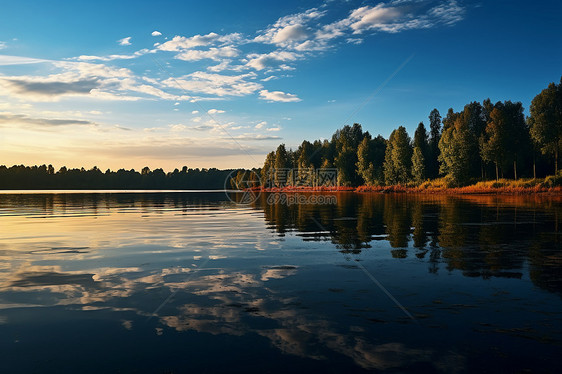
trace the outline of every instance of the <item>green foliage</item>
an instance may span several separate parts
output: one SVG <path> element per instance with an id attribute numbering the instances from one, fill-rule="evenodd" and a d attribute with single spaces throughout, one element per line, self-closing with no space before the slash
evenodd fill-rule
<path id="1" fill-rule="evenodd" d="M 369 185 L 391 184 L 428 186 L 436 183 L 448 187 L 466 185 L 469 181 L 478 179 L 485 180 L 487 176 L 493 174 L 492 163 L 497 167 L 496 178 L 512 169 L 515 180 L 521 174 L 525 177 L 545 174 L 545 169 L 551 165 L 531 150 L 539 149 L 546 154 L 557 156 L 562 144 L 562 92 L 561 85 L 552 84 L 533 99 L 530 116 L 526 125 L 521 103 L 503 102 L 492 104 L 490 99 L 465 105 L 462 111 L 456 112 L 451 108 L 443 119 L 437 109 L 433 109 L 429 116 L 429 135 L 423 123 L 418 124 L 412 142 L 403 126 L 393 131 L 387 142 L 380 135 L 373 139 L 358 123 L 338 129 L 329 140 L 304 141 L 295 152 L 287 151 L 283 145 L 266 157 L 262 173 L 272 168 L 291 167 L 309 170 L 313 168 L 337 168 L 339 183 L 346 186 L 356 186 L 362 183 Z M 441 176 L 438 181 L 424 182 L 426 178 L 435 179 Z"/>
<path id="2" fill-rule="evenodd" d="M 392 132 L 389 138 L 385 154 L 384 170 L 385 182 L 387 184 L 406 184 L 410 178 L 412 154 L 411 142 L 406 130 L 403 126 L 401 126 Z"/>
<path id="3" fill-rule="evenodd" d="M 558 155 L 562 145 L 562 77 L 561 83 L 557 85 L 554 83 L 550 83 L 547 88 L 541 91 L 532 101 L 530 108 L 530 116 L 529 120 L 531 137 L 538 146 L 542 153 L 554 156 L 555 160 L 555 174 L 558 170 Z"/>
<path id="4" fill-rule="evenodd" d="M 426 176 L 425 158 L 421 149 L 419 146 L 415 146 L 413 150 L 412 163 L 412 177 L 414 181 L 419 184 L 423 182 Z"/>
<path id="5" fill-rule="evenodd" d="M 370 139 L 370 133 L 364 133 L 360 124 L 355 123 L 353 126 L 344 126 L 341 130 L 337 130 L 333 136 L 332 141 L 335 145 L 334 165 L 338 171 L 338 176 L 339 184 L 343 186 L 358 185 L 362 183 L 363 181 L 356 168 L 357 160 L 357 150 L 359 145 L 363 140 L 366 137 Z"/>
<path id="6" fill-rule="evenodd" d="M 285 144 L 280 144 L 277 149 L 275 153 L 274 171 L 273 176 L 273 181 L 276 186 L 282 186 L 286 184 L 288 179 L 286 174 L 282 172 L 283 169 L 287 169 L 291 167 L 291 161 L 288 153 L 285 147 Z"/>
<path id="7" fill-rule="evenodd" d="M 271 182 L 272 176 L 273 171 L 274 173 L 275 167 L 275 152 L 273 151 L 269 153 L 268 153 L 265 160 L 264 165 L 261 170 L 261 178 L 262 184 L 269 187 L 267 183 Z"/>
<path id="8" fill-rule="evenodd" d="M 356 170 L 355 166 L 357 162 L 357 154 L 354 148 L 349 144 L 347 138 L 340 139 L 341 140 L 337 155 L 335 161 L 335 165 L 337 169 L 338 173 L 338 184 L 342 186 L 351 186 L 358 179 Z"/>
<path id="9" fill-rule="evenodd" d="M 429 150 L 428 155 L 426 160 L 427 168 L 427 173 L 429 178 L 437 178 L 439 174 L 439 149 L 438 145 L 441 137 L 441 115 L 437 109 L 433 109 L 429 115 L 430 127 L 430 136 L 428 142 L 428 146 Z"/>
<path id="10" fill-rule="evenodd" d="M 480 153 L 483 160 L 489 162 L 493 162 L 496 167 L 496 179 L 499 179 L 498 169 L 509 161 L 512 161 L 514 165 L 514 176 L 518 175 L 516 168 L 518 154 L 524 153 L 527 149 L 528 139 L 528 134 L 523 114 L 522 103 L 512 103 L 510 100 L 503 103 L 498 102 L 487 116 L 488 122 L 485 129 L 479 137 Z"/>
<path id="11" fill-rule="evenodd" d="M 460 116 L 457 115 L 453 124 L 448 125 L 443 132 L 439 145 L 440 153 L 439 159 L 441 164 L 440 172 L 447 175 L 455 185 L 462 185 L 467 183 L 470 177 L 470 170 L 471 168 L 470 161 L 473 155 L 473 136 L 468 127 L 466 122 L 461 120 Z"/>
<path id="12" fill-rule="evenodd" d="M 425 157 L 427 156 L 428 148 L 428 135 L 425 127 L 423 123 L 424 122 L 420 122 L 414 134 L 413 147 L 418 147 L 424 156 Z"/>
<path id="13" fill-rule="evenodd" d="M 374 139 L 370 139 L 366 137 L 363 140 L 359 145 L 357 152 L 357 172 L 363 179 L 366 185 L 372 186 L 384 184 L 383 164 L 386 145 L 386 141 L 379 135 Z"/>

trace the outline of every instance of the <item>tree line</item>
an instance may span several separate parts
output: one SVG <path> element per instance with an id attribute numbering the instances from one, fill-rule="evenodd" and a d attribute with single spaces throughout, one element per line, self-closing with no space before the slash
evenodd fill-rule
<path id="1" fill-rule="evenodd" d="M 277 186 L 309 178 L 317 169 L 336 169 L 339 186 L 409 185 L 444 177 L 447 184 L 453 186 L 465 185 L 475 181 L 505 178 L 535 178 L 558 173 L 558 157 L 562 144 L 562 78 L 560 84 L 551 83 L 532 100 L 529 117 L 525 117 L 521 102 L 499 101 L 494 104 L 490 99 L 465 105 L 462 111 L 456 113 L 451 107 L 443 119 L 437 108 L 429 113 L 429 132 L 423 121 L 418 124 L 412 140 L 403 125 L 394 130 L 387 140 L 380 135 L 374 137 L 359 124 L 348 125 L 336 131 L 329 140 L 305 141 L 294 151 L 282 144 L 268 154 L 261 169 L 193 169 L 186 166 L 167 173 L 162 169 L 143 168 L 140 172 L 134 170 L 102 171 L 96 167 L 88 170 L 62 167 L 56 172 L 52 165 L 31 166 L 15 165 L 11 167 L 0 166 L 0 189 L 206 189 L 241 188 L 251 186 Z M 290 170 L 288 175 L 279 173 L 280 170 Z"/>
<path id="2" fill-rule="evenodd" d="M 429 115 L 429 132 L 423 122 L 419 123 L 412 139 L 402 125 L 394 130 L 387 140 L 380 135 L 374 137 L 359 124 L 347 125 L 335 132 L 329 140 L 304 141 L 296 150 L 287 150 L 283 143 L 267 155 L 261 171 L 262 184 L 278 186 L 276 170 L 293 169 L 292 181 L 299 177 L 298 173 L 308 173 L 310 169 L 333 168 L 337 170 L 338 184 L 342 186 L 420 184 L 426 180 L 444 177 L 448 184 L 458 186 L 481 180 L 505 178 L 535 178 L 558 173 L 558 156 L 562 143 L 562 78 L 560 84 L 551 83 L 532 100 L 529 117 L 525 117 L 522 102 L 500 101 L 492 103 L 490 99 L 465 105 L 462 111 L 456 112 L 451 108 L 443 118 L 437 109 L 433 109 Z"/>
<path id="3" fill-rule="evenodd" d="M 63 166 L 57 171 L 50 165 L 32 166 L 17 165 L 10 167 L 0 166 L 0 189 L 148 189 L 222 189 L 233 170 L 205 169 L 183 167 L 167 173 L 162 169 L 151 170 L 146 166 L 139 172 L 133 169 L 129 170 L 121 169 L 117 171 L 108 170 L 104 172 L 95 166 L 91 169 L 69 169 Z"/>

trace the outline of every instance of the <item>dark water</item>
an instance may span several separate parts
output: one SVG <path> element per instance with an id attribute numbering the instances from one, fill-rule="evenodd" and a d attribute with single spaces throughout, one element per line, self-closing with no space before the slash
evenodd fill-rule
<path id="1" fill-rule="evenodd" d="M 268 204 L 266 195 L 250 206 L 240 206 L 229 201 L 223 193 L 126 193 L 118 194 L 0 194 L 0 373 L 158 373 L 241 372 L 245 373 L 326 372 L 560 372 L 562 345 L 562 198 L 470 197 L 336 194 L 337 204 Z"/>

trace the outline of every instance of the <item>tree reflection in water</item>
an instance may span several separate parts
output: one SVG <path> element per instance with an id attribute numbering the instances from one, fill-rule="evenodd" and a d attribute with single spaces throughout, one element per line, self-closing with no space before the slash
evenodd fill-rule
<path id="1" fill-rule="evenodd" d="M 439 263 L 443 263 L 448 271 L 459 270 L 466 276 L 487 278 L 492 277 L 520 278 L 524 272 L 525 260 L 529 261 L 531 278 L 537 286 L 562 295 L 562 249 L 558 220 L 562 210 L 562 204 L 559 197 L 497 196 L 469 196 L 337 193 L 337 205 L 267 205 L 265 195 L 254 205 L 264 211 L 266 220 L 271 228 L 281 235 L 292 232 L 306 240 L 330 240 L 344 254 L 358 254 L 371 248 L 373 241 L 387 240 L 393 258 L 405 259 L 412 255 L 427 262 L 430 273 L 439 272 Z"/>

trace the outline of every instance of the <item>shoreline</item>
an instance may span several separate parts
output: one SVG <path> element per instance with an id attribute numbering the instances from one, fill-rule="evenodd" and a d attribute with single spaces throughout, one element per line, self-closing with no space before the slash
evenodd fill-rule
<path id="1" fill-rule="evenodd" d="M 507 186 L 497 187 L 480 187 L 473 185 L 462 187 L 430 187 L 426 188 L 418 186 L 412 187 L 396 185 L 390 186 L 369 186 L 347 187 L 306 187 L 260 188 L 250 188 L 251 191 L 273 193 L 323 193 L 327 192 L 334 193 L 346 192 L 361 193 L 396 193 L 419 194 L 468 195 L 530 195 L 537 194 L 562 196 L 562 187 L 544 187 L 540 186 L 528 187 L 511 187 Z"/>

